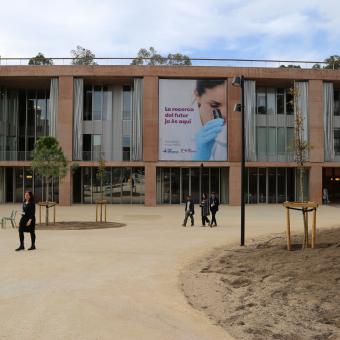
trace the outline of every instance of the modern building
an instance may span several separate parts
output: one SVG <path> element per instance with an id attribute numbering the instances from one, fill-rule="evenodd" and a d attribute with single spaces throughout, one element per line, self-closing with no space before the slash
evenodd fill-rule
<path id="1" fill-rule="evenodd" d="M 80 203 L 93 203 L 102 196 L 98 175 L 98 161 L 104 159 L 106 168 L 103 189 L 105 199 L 114 204 L 180 204 L 189 193 L 198 201 L 202 192 L 218 192 L 222 203 L 240 205 L 241 115 L 233 109 L 240 101 L 240 88 L 232 87 L 232 77 L 241 75 L 245 76 L 246 158 L 247 175 L 245 189 L 247 203 L 277 203 L 300 198 L 297 186 L 297 172 L 293 149 L 295 116 L 295 108 L 289 89 L 295 86 L 299 90 L 298 105 L 304 120 L 304 134 L 311 146 L 306 165 L 308 169 L 305 178 L 306 187 L 305 198 L 321 203 L 323 188 L 327 188 L 332 202 L 340 202 L 340 73 L 336 70 L 282 68 L 179 66 L 44 66 L 0 66 L 0 203 L 21 202 L 24 190 L 33 190 L 38 200 L 44 200 L 43 179 L 33 173 L 30 166 L 35 141 L 41 136 L 49 135 L 57 137 L 70 164 L 75 164 L 64 179 L 53 182 L 53 199 L 64 205 Z"/>

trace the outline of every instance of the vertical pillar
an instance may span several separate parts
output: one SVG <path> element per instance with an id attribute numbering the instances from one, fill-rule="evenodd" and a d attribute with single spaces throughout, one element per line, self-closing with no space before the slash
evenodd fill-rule
<path id="1" fill-rule="evenodd" d="M 145 163 L 145 206 L 156 206 L 156 168 L 155 164 L 151 163 Z"/>
<path id="2" fill-rule="evenodd" d="M 67 161 L 72 161 L 72 152 L 73 120 L 73 76 L 60 76 L 59 79 L 59 98 L 58 105 L 57 128 L 57 137 L 60 144 L 66 157 Z M 59 184 L 59 201 L 60 205 L 71 205 L 71 175 L 69 171 L 64 179 L 62 179 Z"/>
<path id="3" fill-rule="evenodd" d="M 309 135 L 311 148 L 310 153 L 310 162 L 324 162 L 324 133 L 323 110 L 323 80 L 309 80 L 308 101 L 309 127 Z"/>
<path id="4" fill-rule="evenodd" d="M 240 205 L 241 201 L 241 167 L 239 163 L 235 164 L 231 164 L 229 170 L 229 203 L 231 206 Z"/>
<path id="5" fill-rule="evenodd" d="M 320 164 L 313 164 L 310 169 L 309 174 L 309 187 L 310 191 L 309 194 L 310 200 L 315 202 L 319 204 L 322 204 L 322 165 Z"/>
<path id="6" fill-rule="evenodd" d="M 159 131 L 158 122 L 158 77 L 149 76 L 144 77 L 143 92 L 144 90 L 143 97 L 143 158 L 144 162 L 156 162 L 158 159 L 158 129 Z"/>
<path id="7" fill-rule="evenodd" d="M 155 164 L 158 160 L 158 129 L 159 131 L 158 122 L 158 78 L 153 76 L 144 76 L 143 91 L 144 91 L 143 96 L 143 158 L 145 166 L 145 206 L 156 206 L 156 166 Z"/>

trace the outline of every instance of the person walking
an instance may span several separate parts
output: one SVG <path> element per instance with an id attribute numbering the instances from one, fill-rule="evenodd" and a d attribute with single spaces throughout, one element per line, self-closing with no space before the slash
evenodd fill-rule
<path id="1" fill-rule="evenodd" d="M 185 217 L 182 226 L 185 227 L 186 227 L 186 225 L 188 217 L 190 217 L 191 221 L 191 226 L 194 226 L 194 205 L 193 200 L 192 200 L 190 195 L 188 195 L 185 204 Z"/>
<path id="2" fill-rule="evenodd" d="M 35 244 L 36 235 L 35 234 L 35 203 L 33 193 L 27 190 L 24 195 L 23 210 L 22 216 L 19 223 L 19 232 L 20 246 L 15 250 L 17 251 L 24 250 L 24 232 L 29 232 L 31 236 L 31 247 L 27 250 L 32 250 L 36 249 Z"/>
<path id="3" fill-rule="evenodd" d="M 323 188 L 323 204 L 328 204 L 329 202 L 329 197 L 328 190 L 325 186 L 325 188 Z"/>
<path id="4" fill-rule="evenodd" d="M 203 192 L 202 197 L 201 203 L 200 205 L 201 209 L 202 225 L 203 226 L 205 226 L 205 223 L 206 221 L 209 225 L 210 222 L 207 216 L 210 215 L 209 202 L 209 200 L 205 192 L 204 194 Z"/>
<path id="5" fill-rule="evenodd" d="M 212 192 L 209 201 L 210 209 L 212 216 L 210 226 L 211 228 L 213 225 L 217 227 L 216 214 L 218 210 L 219 204 L 219 200 L 215 193 L 216 192 Z"/>

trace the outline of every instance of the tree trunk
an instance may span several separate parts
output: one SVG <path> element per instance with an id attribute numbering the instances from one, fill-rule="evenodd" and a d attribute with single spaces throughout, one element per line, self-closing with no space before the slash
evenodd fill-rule
<path id="1" fill-rule="evenodd" d="M 302 166 L 299 170 L 299 184 L 300 198 L 301 202 L 304 202 L 304 169 Z"/>
<path id="2" fill-rule="evenodd" d="M 304 232 L 304 237 L 302 245 L 302 249 L 304 249 L 308 248 L 308 213 L 307 209 L 303 209 L 302 212 L 303 212 Z"/>
<path id="3" fill-rule="evenodd" d="M 49 179 L 50 178 L 46 177 L 46 209 L 45 220 L 45 224 L 48 225 L 49 221 L 49 209 L 48 205 L 49 199 Z"/>

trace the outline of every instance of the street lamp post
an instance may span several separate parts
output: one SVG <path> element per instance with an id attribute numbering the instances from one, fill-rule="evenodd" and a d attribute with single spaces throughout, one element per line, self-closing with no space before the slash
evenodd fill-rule
<path id="1" fill-rule="evenodd" d="M 244 105 L 244 75 L 233 78 L 232 85 L 241 88 L 241 104 L 236 104 L 234 110 L 236 112 L 241 112 L 241 238 L 240 245 L 244 247 L 245 241 L 245 201 L 244 197 L 245 173 L 245 128 Z"/>

